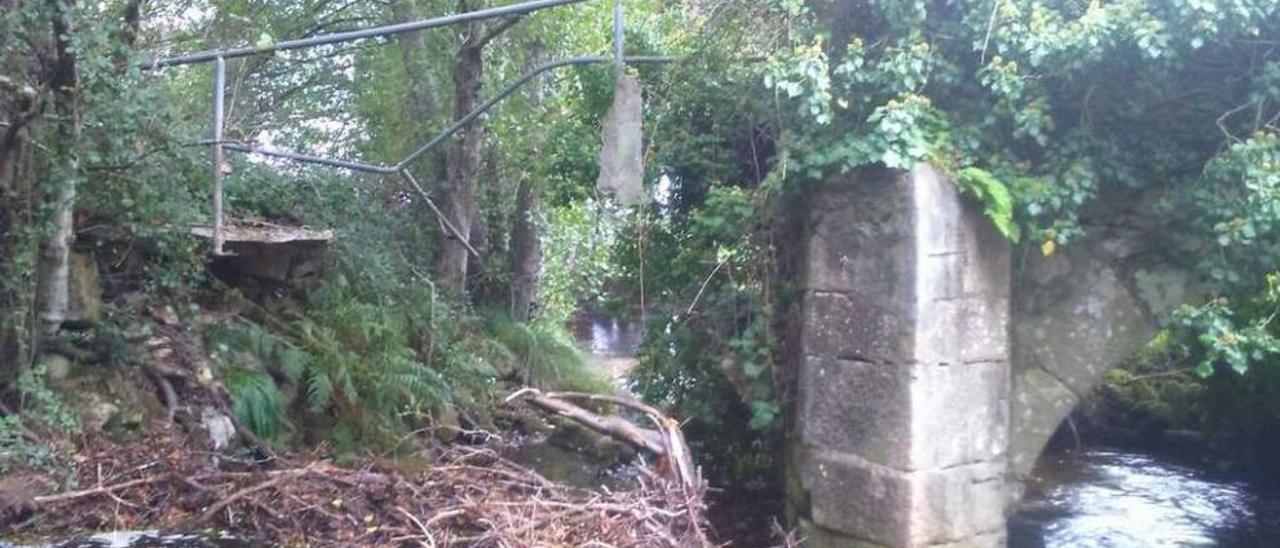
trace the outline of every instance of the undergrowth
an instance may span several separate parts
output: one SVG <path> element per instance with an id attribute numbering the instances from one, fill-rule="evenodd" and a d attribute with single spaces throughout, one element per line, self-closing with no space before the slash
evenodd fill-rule
<path id="1" fill-rule="evenodd" d="M 592 371 L 569 333 L 562 327 L 541 322 L 530 324 L 520 323 L 499 315 L 490 322 L 494 338 L 503 344 L 516 358 L 521 380 L 526 384 L 545 389 L 593 392 L 606 392 L 610 389 L 608 381 Z"/>
<path id="2" fill-rule="evenodd" d="M 47 385 L 45 367 L 41 364 L 21 370 L 13 387 L 18 397 L 17 413 L 0 416 L 0 472 L 6 472 L 16 466 L 50 469 L 57 467 L 62 457 L 49 441 L 68 434 L 77 428 L 76 418 L 66 407 L 63 401 Z"/>

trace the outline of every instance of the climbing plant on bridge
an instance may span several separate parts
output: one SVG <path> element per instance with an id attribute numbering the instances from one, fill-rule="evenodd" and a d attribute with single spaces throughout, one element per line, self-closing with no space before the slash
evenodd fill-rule
<path id="1" fill-rule="evenodd" d="M 740 436 L 713 453 L 730 458 L 753 453 L 751 442 L 768 437 L 768 421 L 754 420 L 751 403 L 787 397 L 775 356 L 764 361 L 768 373 L 742 383 L 740 349 L 758 320 L 783 327 L 789 274 L 770 268 L 795 242 L 775 239 L 788 193 L 875 165 L 902 169 L 927 161 L 952 174 L 1022 254 L 1050 255 L 1083 242 L 1098 227 L 1137 218 L 1175 263 L 1185 264 L 1210 294 L 1177 314 L 1179 339 L 1203 372 L 1267 366 L 1278 360 L 1274 275 L 1280 262 L 1280 168 L 1276 145 L 1280 124 L 1280 6 L 1265 0 L 989 0 L 980 2 L 774 0 L 719 3 L 692 49 L 708 60 L 727 50 L 764 59 L 747 67 L 707 64 L 681 87 L 653 94 L 654 160 L 672 190 L 644 247 L 623 240 L 633 292 L 643 263 L 647 278 L 649 305 L 662 309 L 655 344 L 639 375 L 646 393 L 679 405 L 712 431 Z M 720 199 L 737 188 L 747 190 L 754 205 L 748 218 L 728 221 Z M 733 227 L 734 238 L 712 237 L 713 219 Z"/>
<path id="2" fill-rule="evenodd" d="M 1276 353 L 1274 306 L 1266 305 L 1267 278 L 1279 263 L 1280 164 L 1276 146 L 1280 115 L 1280 57 L 1275 48 L 1280 26 L 1274 2 L 1246 0 L 1160 0 L 1115 2 L 1060 0 L 996 1 L 947 5 L 925 2 L 779 2 L 795 28 L 789 53 L 771 61 L 764 83 L 784 99 L 788 116 L 783 152 L 794 164 L 790 179 L 821 181 L 873 162 L 901 168 L 926 160 L 953 172 L 970 188 L 979 180 L 986 189 L 1007 188 L 1013 207 L 1005 206 L 1004 192 L 977 193 L 992 218 L 1011 239 L 1016 234 L 1007 223 L 1011 213 L 1029 246 L 1047 255 L 1087 234 L 1090 224 L 1107 224 L 1107 215 L 1144 215 L 1177 252 L 1189 257 L 1217 300 L 1181 315 L 1183 325 L 1196 326 L 1208 362 L 1226 358 L 1240 372 Z M 1139 206 L 1127 211 L 1099 206 L 1125 195 Z"/>

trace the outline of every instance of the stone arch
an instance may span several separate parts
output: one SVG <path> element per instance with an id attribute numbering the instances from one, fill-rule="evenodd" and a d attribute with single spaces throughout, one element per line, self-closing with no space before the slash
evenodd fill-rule
<path id="1" fill-rule="evenodd" d="M 1038 251 L 1028 254 L 1019 263 L 1014 279 L 1012 320 L 1010 334 L 1012 375 L 1010 439 L 1011 504 L 1021 497 L 1023 483 L 1053 433 L 1079 402 L 1100 383 L 1104 376 L 1152 339 L 1174 308 L 1191 296 L 1187 270 L 1164 260 L 1167 255 L 1152 234 L 1159 233 L 1132 221 L 1108 226 L 1089 226 L 1090 237 L 1046 258 Z"/>
<path id="2" fill-rule="evenodd" d="M 1024 246 L 1016 257 L 975 202 L 962 196 L 944 174 L 922 164 L 909 172 L 867 168 L 808 191 L 793 267 L 800 291 L 791 320 L 797 332 L 787 343 L 795 405 L 790 422 L 788 494 L 790 510 L 810 546 L 923 547 L 1004 546 L 1006 512 L 1021 497 L 1023 482 L 1058 424 L 1102 377 L 1154 336 L 1163 318 L 1189 297 L 1187 269 L 1175 263 L 1162 227 L 1139 214 L 1155 210 L 1139 196 L 1096 200 L 1107 206 L 1091 213 L 1109 223 L 1086 226 L 1088 237 L 1045 257 L 1036 246 Z"/>

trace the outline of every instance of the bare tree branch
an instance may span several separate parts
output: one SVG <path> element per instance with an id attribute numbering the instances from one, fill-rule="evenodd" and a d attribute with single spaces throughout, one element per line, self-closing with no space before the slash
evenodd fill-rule
<path id="1" fill-rule="evenodd" d="M 509 29 L 521 20 L 521 16 L 517 15 L 503 20 L 491 29 L 487 29 L 483 36 L 476 40 L 464 45 L 464 47 L 470 47 L 479 49 L 484 47 L 490 42 Z"/>

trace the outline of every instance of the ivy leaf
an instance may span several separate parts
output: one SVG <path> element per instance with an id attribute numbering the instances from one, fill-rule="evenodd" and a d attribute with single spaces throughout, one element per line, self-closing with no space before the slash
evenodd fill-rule
<path id="1" fill-rule="evenodd" d="M 263 31 L 265 32 L 260 33 L 255 43 L 255 47 L 261 49 L 265 49 L 270 47 L 276 42 L 270 33 Z"/>
<path id="2" fill-rule="evenodd" d="M 773 423 L 779 413 L 779 408 L 777 404 L 767 400 L 754 400 L 751 402 L 752 416 L 748 426 L 757 430 L 763 430 Z"/>
<path id="3" fill-rule="evenodd" d="M 1207 378 L 1211 376 L 1213 372 L 1213 368 L 1211 363 L 1207 360 L 1206 360 L 1199 363 L 1194 370 L 1197 375 L 1202 378 Z"/>

